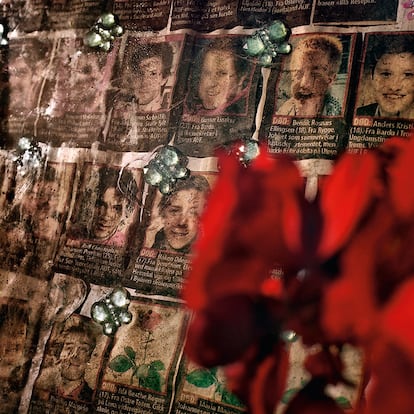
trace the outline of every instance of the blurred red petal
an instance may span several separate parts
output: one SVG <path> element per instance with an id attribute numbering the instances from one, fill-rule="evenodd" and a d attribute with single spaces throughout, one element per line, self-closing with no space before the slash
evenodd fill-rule
<path id="1" fill-rule="evenodd" d="M 250 401 L 249 405 L 251 409 L 251 414 L 272 414 L 281 398 L 285 389 L 287 375 L 289 367 L 289 359 L 284 344 L 278 344 L 275 348 L 274 353 L 267 356 L 259 365 L 252 383 L 250 394 Z"/>
<path id="2" fill-rule="evenodd" d="M 239 163 L 232 157 L 222 157 L 221 162 L 223 171 L 219 176 L 217 181 L 210 195 L 200 223 L 201 228 L 193 250 L 194 254 L 193 264 L 191 272 L 191 277 L 187 279 L 182 291 L 182 295 L 188 307 L 195 309 L 199 309 L 205 306 L 207 302 L 207 298 L 203 288 L 206 272 L 210 266 L 220 260 L 222 253 L 224 241 L 227 239 L 229 230 L 228 223 L 238 198 L 238 191 L 235 185 L 237 175 L 241 167 Z"/>
<path id="3" fill-rule="evenodd" d="M 399 348 L 403 349 L 407 356 L 414 362 L 414 308 L 413 304 L 414 298 L 414 275 L 400 286 L 387 305 L 383 313 L 381 321 L 382 334 L 395 344 L 397 344 Z"/>
<path id="4" fill-rule="evenodd" d="M 315 353 L 307 355 L 306 359 L 304 363 L 304 367 L 309 373 L 313 377 L 325 378 L 326 382 L 334 385 L 341 381 L 343 377 L 342 378 L 343 365 L 340 352 L 337 350 L 333 353 L 331 348 L 327 349 L 326 348 Z"/>
<path id="5" fill-rule="evenodd" d="M 289 362 L 288 353 L 283 343 L 277 343 L 273 345 L 268 344 L 257 344 L 246 352 L 244 358 L 233 364 L 225 367 L 225 371 L 227 379 L 227 385 L 247 406 L 250 414 L 272 414 L 277 404 L 280 400 L 285 389 L 287 374 L 289 366 Z M 270 348 L 263 358 L 262 354 L 263 346 Z"/>
<path id="6" fill-rule="evenodd" d="M 253 296 L 260 294 L 261 284 L 269 276 L 269 270 L 265 263 L 258 258 L 250 256 L 247 252 L 243 255 L 232 257 L 228 257 L 228 259 L 211 267 L 205 274 L 206 276 L 202 284 L 198 288 L 204 290 L 205 295 L 209 298 L 209 303 L 217 299 L 231 295 L 243 294 Z"/>
<path id="7" fill-rule="evenodd" d="M 379 226 L 372 228 L 374 235 L 366 232 L 355 237 L 344 253 L 342 259 L 341 273 L 339 278 L 326 288 L 323 300 L 323 314 L 322 323 L 330 339 L 347 340 L 356 336 L 363 336 L 367 335 L 375 323 L 376 305 L 374 278 L 375 274 L 376 240 L 375 230 Z"/>
<path id="8" fill-rule="evenodd" d="M 296 166 L 292 160 L 286 157 L 273 158 L 263 150 L 247 169 L 232 157 L 224 157 L 221 162 L 222 170 L 216 185 L 209 199 L 201 222 L 202 232 L 196 243 L 191 268 L 183 288 L 182 295 L 188 307 L 194 310 L 201 309 L 211 300 L 229 293 L 237 294 L 241 293 L 258 294 L 262 283 L 268 276 L 275 261 L 287 259 L 291 263 L 298 263 L 295 254 L 289 251 L 287 244 L 299 251 L 301 247 L 301 213 L 299 205 L 303 202 L 303 181 Z M 287 228 L 283 230 L 279 223 L 283 223 Z"/>
<path id="9" fill-rule="evenodd" d="M 366 220 L 355 233 L 351 240 L 342 253 L 340 263 L 340 275 L 326 290 L 324 299 L 323 322 L 325 328 L 331 337 L 342 340 L 346 340 L 352 337 L 362 338 L 370 335 L 377 322 L 379 308 L 378 287 L 378 276 L 381 271 L 378 266 L 380 259 L 379 255 L 383 245 L 388 243 L 389 232 L 395 220 L 389 211 L 389 204 L 380 201 L 372 210 Z"/>
<path id="10" fill-rule="evenodd" d="M 187 336 L 185 350 L 190 359 L 202 366 L 207 367 L 213 367 L 226 364 L 231 363 L 243 356 L 250 345 L 256 340 L 259 327 L 257 322 L 254 302 L 250 298 L 241 296 L 235 296 L 211 302 L 209 307 L 204 310 L 195 313 L 194 317 L 190 324 Z"/>
<path id="11" fill-rule="evenodd" d="M 266 297 L 276 298 L 280 298 L 282 294 L 283 290 L 283 285 L 281 279 L 277 278 L 268 278 L 262 283 L 261 290 L 261 294 Z"/>
<path id="12" fill-rule="evenodd" d="M 327 177 L 324 183 L 320 198 L 320 207 L 323 218 L 323 234 L 318 253 L 319 257 L 325 258 L 330 256 L 343 246 L 358 224 L 361 218 L 365 215 L 375 196 L 378 192 L 378 169 L 379 165 L 378 161 L 373 153 L 366 153 L 362 155 L 350 154 L 345 154 L 336 165 L 331 176 Z"/>
<path id="13" fill-rule="evenodd" d="M 414 405 L 414 366 L 412 360 L 405 355 L 400 349 L 390 344 L 377 340 L 373 347 L 366 352 L 371 358 L 371 365 L 373 369 L 370 382 L 368 384 L 366 396 L 366 408 L 363 413 L 368 414 L 412 414 Z"/>
<path id="14" fill-rule="evenodd" d="M 389 186 L 391 201 L 398 216 L 405 220 L 412 220 L 414 213 L 414 191 L 407 191 L 407 189 L 411 188 L 414 178 L 414 137 L 412 134 L 411 138 L 403 141 L 399 141 L 401 147 L 403 144 L 403 149 L 399 152 L 391 163 L 387 171 L 389 178 Z"/>

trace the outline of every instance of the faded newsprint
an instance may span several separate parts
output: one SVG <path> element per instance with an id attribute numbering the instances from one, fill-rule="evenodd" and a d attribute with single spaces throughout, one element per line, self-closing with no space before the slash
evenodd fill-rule
<path id="1" fill-rule="evenodd" d="M 46 27 L 53 30 L 64 30 L 69 28 L 78 29 L 83 29 L 90 28 L 95 23 L 100 11 L 105 9 L 106 0 L 55 0 L 48 3 L 47 12 L 44 19 Z"/>
<path id="2" fill-rule="evenodd" d="M 46 282 L 23 274 L 4 270 L 0 270 L 0 391 L 0 413 L 16 413 L 22 398 L 23 390 L 27 381 L 32 359 L 35 353 L 40 326 L 41 311 L 48 293 L 48 286 Z"/>
<path id="3" fill-rule="evenodd" d="M 119 49 L 116 61 L 116 66 L 110 88 L 107 93 L 106 101 L 108 105 L 106 109 L 107 116 L 105 133 L 100 140 L 104 148 L 113 149 L 119 151 L 151 151 L 160 145 L 168 143 L 171 118 L 172 114 L 177 106 L 182 104 L 182 93 L 175 86 L 182 84 L 186 74 L 181 74 L 188 66 L 182 64 L 185 35 L 181 34 L 152 37 L 127 36 L 125 41 Z"/>
<path id="4" fill-rule="evenodd" d="M 313 23 L 334 24 L 342 24 L 346 23 L 355 25 L 360 24 L 366 25 L 385 24 L 395 23 L 397 19 L 398 0 L 315 0 L 315 11 Z"/>
<path id="5" fill-rule="evenodd" d="M 199 220 L 204 208 L 208 196 L 214 184 L 215 174 L 203 172 L 203 173 L 192 171 L 190 176 L 184 179 L 178 180 L 171 193 L 163 194 L 156 190 L 150 192 L 146 199 L 143 211 L 143 221 L 139 238 L 144 240 L 138 251 L 135 259 L 131 261 L 130 270 L 126 275 L 124 282 L 127 286 L 133 287 L 142 292 L 177 297 L 182 287 L 185 276 L 189 268 L 190 255 L 193 244 L 198 234 Z"/>
<path id="6" fill-rule="evenodd" d="M 387 139 L 394 136 L 407 137 L 414 126 L 414 98 L 413 94 L 414 80 L 414 36 L 412 32 L 374 32 L 365 35 L 363 55 L 363 63 L 360 72 L 355 109 L 349 136 L 349 150 L 353 152 L 360 152 L 377 146 Z"/>
<path id="7" fill-rule="evenodd" d="M 225 27 L 234 27 L 237 23 L 237 18 L 238 2 L 231 0 L 208 0 L 201 2 L 198 0 L 175 0 L 173 6 L 171 19 L 171 29 L 174 30 L 185 28 L 190 28 L 202 32 L 206 32 Z"/>
<path id="8" fill-rule="evenodd" d="M 77 191 L 75 207 L 69 221 L 66 232 L 56 259 L 55 267 L 59 272 L 77 276 L 87 281 L 109 286 L 123 277 L 127 252 L 132 239 L 136 237 L 135 232 L 139 222 L 140 201 L 142 197 L 143 185 L 142 169 L 138 167 L 124 168 L 118 163 L 112 161 L 99 163 L 95 159 L 94 163 L 88 162 L 83 165 L 83 170 Z"/>
<path id="9" fill-rule="evenodd" d="M 116 52 L 116 47 L 109 53 L 98 53 L 84 45 L 83 36 L 71 31 L 70 33 L 57 32 L 52 59 L 47 69 L 47 74 L 39 101 L 41 110 L 36 121 L 35 135 L 41 140 L 58 147 L 64 142 L 66 146 L 79 147 L 89 147 L 100 138 L 105 122 L 105 93 L 109 86 Z"/>
<path id="10" fill-rule="evenodd" d="M 313 0 L 278 0 L 274 1 L 262 0 L 239 0 L 239 11 L 238 13 L 240 24 L 247 27 L 252 27 L 256 28 L 277 19 L 285 21 L 291 28 L 310 24 Z"/>
<path id="11" fill-rule="evenodd" d="M 244 37 L 239 35 L 197 35 L 192 46 L 192 63 L 187 83 L 181 118 L 175 120 L 178 126 L 174 140 L 174 145 L 188 156 L 195 157 L 209 157 L 214 155 L 216 148 L 237 138 L 250 138 L 255 121 L 258 88 L 260 76 L 260 67 L 256 66 L 253 59 L 248 59 L 240 54 Z"/>
<path id="12" fill-rule="evenodd" d="M 273 70 L 269 78 L 265 117 L 260 134 L 262 139 L 267 142 L 270 153 L 288 153 L 299 159 L 315 158 L 333 159 L 346 147 L 348 127 L 346 122 L 349 109 L 348 98 L 356 40 L 356 34 L 331 31 L 291 35 L 290 41 L 293 46 L 293 52 L 281 61 L 281 70 Z"/>
<path id="13" fill-rule="evenodd" d="M 7 137 L 7 146 L 15 146 L 18 138 L 25 136 L 31 136 L 36 135 L 36 124 L 41 114 L 47 113 L 47 102 L 41 100 L 41 95 L 48 96 L 52 82 L 49 69 L 54 49 L 54 40 L 44 36 L 30 37 L 12 38 L 9 43 L 7 67 L 2 68 L 3 87 L 0 95 L 2 110 L 5 116 L 2 120 L 2 129 Z"/>
<path id="14" fill-rule="evenodd" d="M 156 31 L 164 29 L 167 25 L 171 7 L 171 0 L 142 0 L 138 2 L 129 0 L 113 0 L 112 10 L 119 18 L 121 24 L 125 29 L 139 31 L 151 30 Z"/>
<path id="15" fill-rule="evenodd" d="M 2 186 L 5 197 L 2 202 L 2 208 L 0 220 L 0 257 L 2 268 L 12 271 L 18 271 L 40 279 L 48 279 L 51 275 L 60 236 L 66 220 L 74 182 L 76 166 L 75 162 L 47 162 L 37 173 L 22 175 L 16 173 L 16 165 L 10 159 L 6 161 Z"/>

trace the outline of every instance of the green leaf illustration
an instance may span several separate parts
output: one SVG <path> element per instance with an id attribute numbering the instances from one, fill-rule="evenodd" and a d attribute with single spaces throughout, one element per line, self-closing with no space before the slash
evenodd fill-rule
<path id="1" fill-rule="evenodd" d="M 149 369 L 149 365 L 147 364 L 142 364 L 138 366 L 135 372 L 135 375 L 139 381 L 142 377 L 143 378 L 147 377 Z"/>
<path id="2" fill-rule="evenodd" d="M 350 409 L 352 408 L 352 404 L 350 402 L 346 397 L 341 396 L 336 398 L 335 399 L 335 400 L 339 407 L 343 409 Z"/>
<path id="3" fill-rule="evenodd" d="M 150 367 L 158 371 L 166 369 L 164 363 L 160 360 L 156 360 L 156 361 L 151 362 Z"/>
<path id="4" fill-rule="evenodd" d="M 242 404 L 238 398 L 232 393 L 226 390 L 223 390 L 221 394 L 223 404 L 224 403 L 229 404 L 234 406 L 241 407 L 242 405 Z"/>
<path id="5" fill-rule="evenodd" d="M 136 356 L 136 353 L 134 349 L 128 346 L 124 348 L 124 351 L 127 356 L 132 360 L 134 361 Z"/>
<path id="6" fill-rule="evenodd" d="M 202 388 L 207 388 L 212 385 L 216 382 L 216 378 L 214 374 L 209 370 L 203 369 L 197 369 L 187 374 L 186 379 L 189 383 L 197 387 Z"/>
<path id="7" fill-rule="evenodd" d="M 281 399 L 281 402 L 285 404 L 289 403 L 289 402 L 293 397 L 300 389 L 301 388 L 292 388 L 287 390 L 286 390 L 283 395 Z"/>
<path id="8" fill-rule="evenodd" d="M 158 371 L 152 367 L 150 365 L 147 372 L 147 376 L 139 378 L 139 385 L 145 388 L 150 389 L 156 391 L 161 391 L 161 388 L 163 381 Z"/>
<path id="9" fill-rule="evenodd" d="M 109 368 L 116 372 L 121 373 L 123 373 L 127 371 L 133 367 L 133 364 L 130 359 L 126 356 L 122 355 L 118 355 L 110 361 L 109 366 Z"/>

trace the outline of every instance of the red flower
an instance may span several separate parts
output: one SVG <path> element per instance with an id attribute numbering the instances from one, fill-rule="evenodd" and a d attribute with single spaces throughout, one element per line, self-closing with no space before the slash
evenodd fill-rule
<path id="1" fill-rule="evenodd" d="M 141 310 L 138 312 L 137 325 L 144 331 L 148 332 L 153 333 L 158 326 L 159 326 L 162 321 L 162 318 L 160 314 L 150 309 L 150 310 L 147 311 Z"/>
<path id="2" fill-rule="evenodd" d="M 289 404 L 286 414 L 335 413 L 343 412 L 325 392 L 326 384 L 347 383 L 342 374 L 341 345 L 349 342 L 365 351 L 368 369 L 373 375 L 368 396 L 384 393 L 386 380 L 389 388 L 388 396 L 380 396 L 384 406 L 375 403 L 357 407 L 357 413 L 378 414 L 408 414 L 404 407 L 414 407 L 410 391 L 414 385 L 414 375 L 408 375 L 407 385 L 403 385 L 401 377 L 406 374 L 405 363 L 414 373 L 414 336 L 411 332 L 414 320 L 411 302 L 414 292 L 414 194 L 410 190 L 414 160 L 414 140 L 389 139 L 381 148 L 362 155 L 347 154 L 340 158 L 330 176 L 325 179 L 315 200 L 311 202 L 304 198 L 303 181 L 294 162 L 286 157 L 271 157 L 263 150 L 247 169 L 236 158 L 221 157 L 221 173 L 202 220 L 203 231 L 196 244 L 192 266 L 182 296 L 195 314 L 188 332 L 187 353 L 200 364 L 210 366 L 217 364 L 226 366 L 230 388 L 246 403 L 252 414 L 270 414 L 282 393 L 287 371 L 287 359 L 281 333 L 286 329 L 293 329 L 307 345 L 320 344 L 322 351 L 307 358 L 306 365 L 312 379 Z M 278 281 L 271 273 L 276 264 L 283 269 L 283 277 Z M 404 402 L 391 409 L 393 397 L 398 395 Z M 400 388 L 397 392 L 388 378 L 395 378 Z M 387 360 L 392 352 L 396 352 L 389 365 Z"/>
<path id="3" fill-rule="evenodd" d="M 285 383 L 289 365 L 288 353 L 284 345 L 280 343 L 275 344 L 271 340 L 266 344 L 256 345 L 249 348 L 241 359 L 234 363 L 226 366 L 225 370 L 228 388 L 243 400 L 251 413 L 260 414 L 272 413 L 276 405 L 282 396 L 285 389 Z"/>
<path id="4" fill-rule="evenodd" d="M 213 367 L 233 362 L 241 358 L 244 354 L 246 349 L 254 342 L 255 338 L 259 335 L 260 326 L 260 322 L 256 316 L 255 304 L 251 297 L 241 296 L 231 296 L 212 301 L 210 306 L 196 313 L 189 329 L 186 347 L 188 356 L 198 364 L 207 367 Z"/>
<path id="5" fill-rule="evenodd" d="M 367 191 L 374 189 L 371 205 L 363 218 L 354 229 L 341 254 L 340 272 L 336 281 L 327 288 L 324 301 L 324 324 L 327 331 L 334 337 L 342 340 L 356 337 L 361 341 L 370 340 L 377 330 L 380 314 L 387 306 L 399 286 L 414 273 L 414 256 L 412 248 L 414 240 L 414 197 L 406 190 L 411 172 L 407 164 L 414 162 L 414 141 L 408 140 L 392 139 L 379 149 L 369 155 L 375 157 L 377 176 L 368 187 Z M 368 160 L 368 157 L 363 157 L 361 161 Z"/>
<path id="6" fill-rule="evenodd" d="M 209 301 L 231 294 L 259 294 L 261 283 L 268 278 L 269 272 L 277 261 L 289 261 L 284 264 L 294 266 L 295 256 L 301 247 L 300 233 L 301 223 L 301 206 L 305 201 L 303 195 L 303 181 L 293 161 L 285 157 L 273 159 L 263 151 L 253 162 L 249 168 L 245 168 L 235 157 L 221 157 L 221 171 L 213 192 L 208 201 L 206 210 L 202 219 L 202 235 L 194 246 L 194 255 L 191 274 L 184 287 L 183 296 L 190 308 L 196 310 L 201 309 L 207 305 Z"/>

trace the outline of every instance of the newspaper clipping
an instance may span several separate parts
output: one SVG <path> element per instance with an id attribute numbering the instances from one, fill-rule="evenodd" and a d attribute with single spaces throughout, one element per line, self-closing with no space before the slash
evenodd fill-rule
<path id="1" fill-rule="evenodd" d="M 361 69 L 357 93 L 357 101 L 349 137 L 349 150 L 353 152 L 361 152 L 368 148 L 376 147 L 388 138 L 395 136 L 407 137 L 414 126 L 414 34 L 410 32 L 391 33 L 385 32 L 366 33 L 363 57 L 363 64 Z"/>
<path id="2" fill-rule="evenodd" d="M 2 105 L 4 105 L 4 111 L 9 115 L 2 120 L 4 124 L 3 129 L 8 135 L 9 144 L 16 143 L 17 139 L 22 136 L 31 136 L 35 135 L 36 122 L 41 115 L 47 111 L 46 103 L 40 101 L 41 95 L 48 95 L 48 86 L 51 82 L 49 71 L 49 66 L 54 46 L 52 40 L 44 36 L 45 37 L 11 39 L 9 47 L 7 71 L 8 77 L 6 87 L 2 90 L 1 95 Z"/>
<path id="3" fill-rule="evenodd" d="M 63 30 L 69 27 L 75 29 L 81 29 L 90 28 L 95 22 L 97 18 L 97 11 L 104 10 L 106 4 L 106 0 L 54 0 L 48 3 L 48 12 L 46 13 L 45 20 L 47 27 L 48 27 L 54 30 Z"/>
<path id="4" fill-rule="evenodd" d="M 180 79 L 178 74 L 179 62 L 181 62 L 185 36 L 181 34 L 146 38 L 131 36 L 127 38 L 125 48 L 120 48 L 117 60 L 111 87 L 107 95 L 107 119 L 108 127 L 103 140 L 104 147 L 117 150 L 140 151 L 151 151 L 160 145 L 168 143 L 171 109 L 180 99 L 179 95 L 174 98 L 176 82 Z"/>
<path id="5" fill-rule="evenodd" d="M 274 20 L 278 19 L 283 20 L 291 27 L 295 27 L 310 24 L 311 15 L 313 0 L 278 0 L 274 1 L 262 0 L 240 0 L 239 11 L 238 15 L 240 23 L 248 27 L 257 27 L 269 22 L 270 19 Z"/>
<path id="6" fill-rule="evenodd" d="M 172 19 L 171 28 L 174 30 L 185 28 L 189 28 L 203 32 L 204 31 L 211 31 L 220 28 L 234 26 L 237 22 L 237 2 L 230 0 L 209 0 L 202 2 L 198 0 L 193 0 L 189 1 L 185 0 L 175 0 L 172 12 Z"/>
<path id="7" fill-rule="evenodd" d="M 145 225 L 142 235 L 144 242 L 136 258 L 131 264 L 131 270 L 127 275 L 126 285 L 137 288 L 142 292 L 157 294 L 164 294 L 168 296 L 177 297 L 181 289 L 185 274 L 189 268 L 189 256 L 193 244 L 197 236 L 199 224 L 199 219 L 205 206 L 208 195 L 213 186 L 215 175 L 211 174 L 192 173 L 188 178 L 178 180 L 172 192 L 168 194 L 162 194 L 158 191 L 147 197 L 144 209 Z"/>
<path id="8" fill-rule="evenodd" d="M 349 85 L 356 38 L 353 34 L 345 34 L 334 32 L 295 34 L 290 39 L 293 46 L 293 52 L 282 63 L 282 70 L 273 72 L 269 81 L 267 102 L 271 105 L 272 99 L 274 103 L 274 113 L 263 122 L 261 135 L 267 143 L 271 153 L 289 153 L 299 159 L 314 158 L 333 159 L 345 148 L 347 136 L 347 126 L 346 122 Z"/>
<path id="9" fill-rule="evenodd" d="M 156 31 L 161 30 L 167 26 L 171 5 L 171 0 L 142 0 L 138 2 L 126 0 L 113 0 L 113 12 L 119 17 L 121 25 L 126 29 L 141 31 L 148 30 L 152 30 Z"/>
<path id="10" fill-rule="evenodd" d="M 84 46 L 83 37 L 73 37 L 74 32 L 71 37 L 57 37 L 53 60 L 49 68 L 48 77 L 41 100 L 41 105 L 45 109 L 37 123 L 37 135 L 52 144 L 58 146 L 65 142 L 68 146 L 79 147 L 89 147 L 101 136 L 105 121 L 105 93 L 109 85 L 115 58 L 116 47 L 107 54 L 98 53 Z"/>
<path id="11" fill-rule="evenodd" d="M 313 23 L 331 23 L 366 24 L 383 24 L 396 22 L 398 5 L 398 0 L 315 0 L 315 11 Z"/>
<path id="12" fill-rule="evenodd" d="M 68 214 L 67 206 L 71 197 L 76 165 L 72 163 L 60 163 L 48 162 L 38 174 L 20 177 L 16 180 L 8 180 L 4 189 L 9 196 L 4 208 L 0 229 L 0 258 L 3 268 L 15 271 L 20 271 L 42 279 L 47 279 L 51 275 L 54 257 L 58 246 L 59 238 Z"/>
<path id="13" fill-rule="evenodd" d="M 0 391 L 0 409 L 2 413 L 12 413 L 17 412 L 25 385 L 27 380 L 32 359 L 36 348 L 42 307 L 47 296 L 47 283 L 23 274 L 0 270 Z M 10 284 L 10 280 L 15 281 L 14 285 Z"/>
<path id="14" fill-rule="evenodd" d="M 191 72 L 188 80 L 183 112 L 174 141 L 174 145 L 188 156 L 197 157 L 206 157 L 213 156 L 217 147 L 237 137 L 250 137 L 255 120 L 256 95 L 260 76 L 260 68 L 256 67 L 254 61 L 240 55 L 241 45 L 243 37 L 235 35 L 219 36 L 200 36 L 196 37 L 193 46 L 193 57 L 194 63 L 191 67 Z"/>
<path id="15" fill-rule="evenodd" d="M 112 165 L 86 164 L 84 168 L 84 173 L 77 197 L 76 207 L 67 231 L 64 245 L 59 252 L 56 267 L 59 272 L 75 275 L 85 280 L 98 282 L 104 285 L 110 284 L 118 278 L 122 278 L 125 268 L 125 253 L 138 223 L 139 217 L 139 206 L 142 193 L 142 169 L 120 168 Z"/>

